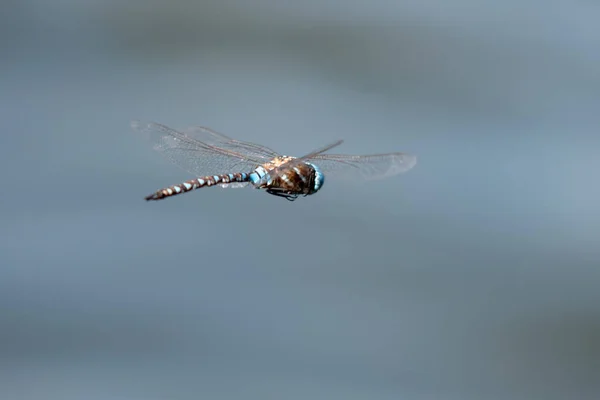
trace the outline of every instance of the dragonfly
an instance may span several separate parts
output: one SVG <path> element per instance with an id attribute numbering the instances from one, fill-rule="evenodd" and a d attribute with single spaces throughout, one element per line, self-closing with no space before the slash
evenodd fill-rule
<path id="1" fill-rule="evenodd" d="M 400 152 L 368 155 L 332 154 L 326 152 L 342 144 L 344 140 L 338 140 L 299 157 L 294 157 L 281 154 L 263 145 L 235 139 L 202 126 L 192 126 L 180 131 L 159 123 L 151 122 L 132 121 L 131 126 L 134 132 L 147 140 L 157 152 L 172 163 L 195 177 L 182 183 L 169 186 L 159 190 L 145 197 L 147 201 L 160 200 L 206 187 L 217 186 L 224 188 L 239 188 L 248 186 L 263 190 L 267 193 L 291 201 L 317 193 L 323 187 L 326 177 L 334 176 L 348 178 L 354 181 L 383 179 L 408 171 L 416 165 L 417 159 L 415 155 Z"/>

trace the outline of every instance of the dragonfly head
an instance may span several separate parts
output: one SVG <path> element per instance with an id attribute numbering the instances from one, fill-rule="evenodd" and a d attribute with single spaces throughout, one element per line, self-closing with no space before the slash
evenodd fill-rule
<path id="1" fill-rule="evenodd" d="M 313 193 L 315 193 L 319 190 L 320 190 L 323 185 L 325 180 L 325 176 L 321 170 L 318 166 L 309 162 L 305 163 L 307 164 L 313 168 L 315 176 L 314 175 L 314 180 Z"/>

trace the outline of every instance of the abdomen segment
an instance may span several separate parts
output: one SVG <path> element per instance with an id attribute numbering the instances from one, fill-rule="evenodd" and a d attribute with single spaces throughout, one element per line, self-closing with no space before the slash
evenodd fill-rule
<path id="1" fill-rule="evenodd" d="M 152 194 L 145 197 L 146 201 L 155 200 L 160 200 L 169 197 L 187 192 L 204 187 L 212 186 L 220 184 L 225 184 L 235 182 L 249 182 L 249 174 L 243 173 L 234 173 L 232 174 L 226 174 L 210 176 L 206 176 L 194 179 L 159 190 Z"/>

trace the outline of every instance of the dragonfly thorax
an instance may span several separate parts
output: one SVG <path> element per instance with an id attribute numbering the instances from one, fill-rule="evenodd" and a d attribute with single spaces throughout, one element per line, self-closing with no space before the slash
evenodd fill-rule
<path id="1" fill-rule="evenodd" d="M 268 193 L 288 198 L 290 201 L 301 195 L 307 196 L 316 193 L 322 186 L 324 182 L 324 175 L 318 166 L 309 162 L 295 163 L 286 166 L 285 163 L 294 159 L 295 157 L 285 156 L 275 158 L 269 162 L 257 167 L 250 175 L 250 180 L 255 187 L 259 189 L 265 189 Z"/>

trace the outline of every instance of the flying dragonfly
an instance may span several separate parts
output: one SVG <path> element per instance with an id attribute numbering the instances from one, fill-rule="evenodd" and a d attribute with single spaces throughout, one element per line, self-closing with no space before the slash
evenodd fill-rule
<path id="1" fill-rule="evenodd" d="M 283 155 L 265 146 L 249 142 L 234 139 L 205 127 L 195 126 L 179 131 L 158 123 L 133 121 L 130 126 L 137 133 L 143 136 L 152 144 L 153 148 L 172 163 L 195 176 L 196 178 L 161 189 L 145 197 L 146 200 L 159 200 L 205 187 L 216 186 L 234 188 L 250 186 L 291 201 L 295 200 L 300 196 L 307 196 L 317 193 L 323 186 L 326 176 L 337 176 L 349 178 L 355 181 L 387 178 L 410 170 L 417 162 L 416 156 L 400 152 L 368 155 L 326 154 L 327 151 L 340 145 L 343 141 L 339 140 L 315 150 L 301 157 L 295 157 Z"/>

